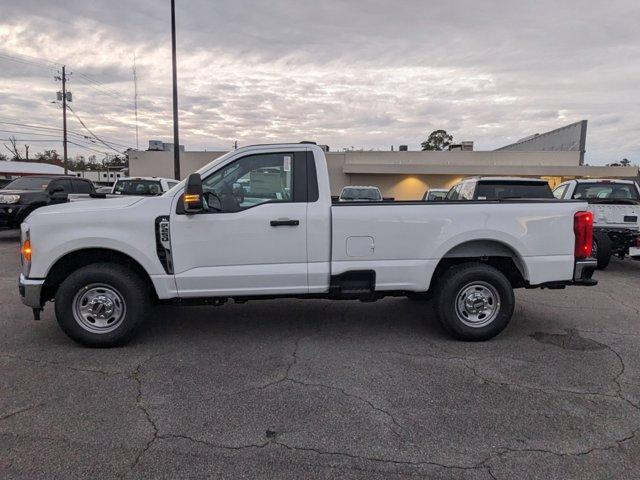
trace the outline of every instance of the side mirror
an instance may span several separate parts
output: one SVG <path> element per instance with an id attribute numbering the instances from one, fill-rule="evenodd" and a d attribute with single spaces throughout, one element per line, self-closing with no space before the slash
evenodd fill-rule
<path id="1" fill-rule="evenodd" d="M 64 192 L 64 188 L 61 186 L 56 186 L 50 190 L 50 194 L 57 194 L 62 193 Z"/>
<path id="2" fill-rule="evenodd" d="M 203 198 L 202 179 L 198 173 L 193 173 L 187 179 L 185 191 L 183 197 L 184 211 L 188 214 L 194 214 L 203 211 Z"/>

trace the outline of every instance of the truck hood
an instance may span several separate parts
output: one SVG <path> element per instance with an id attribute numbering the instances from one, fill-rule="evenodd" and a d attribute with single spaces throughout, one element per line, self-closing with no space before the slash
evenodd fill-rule
<path id="1" fill-rule="evenodd" d="M 43 207 L 36 210 L 29 217 L 36 217 L 40 215 L 45 215 L 63 213 L 74 213 L 97 212 L 107 210 L 116 210 L 130 207 L 144 200 L 142 197 L 121 197 L 117 198 L 95 199 L 79 202 L 69 202 Z"/>

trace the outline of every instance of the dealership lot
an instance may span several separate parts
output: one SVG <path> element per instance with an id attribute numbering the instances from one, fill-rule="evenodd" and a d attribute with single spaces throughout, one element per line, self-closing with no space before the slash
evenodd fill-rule
<path id="1" fill-rule="evenodd" d="M 156 478 L 160 477 L 333 478 L 632 478 L 640 475 L 640 332 L 640 262 L 613 261 L 608 270 L 596 273 L 599 286 L 552 291 L 519 290 L 517 310 L 511 325 L 498 337 L 484 344 L 451 341 L 436 324 L 428 304 L 395 297 L 374 303 L 285 300 L 228 304 L 222 307 L 158 307 L 140 335 L 131 345 L 121 349 L 93 350 L 77 346 L 59 330 L 49 303 L 40 322 L 33 322 L 30 311 L 21 305 L 17 291 L 18 243 L 15 233 L 1 232 L 0 247 L 0 478 Z"/>

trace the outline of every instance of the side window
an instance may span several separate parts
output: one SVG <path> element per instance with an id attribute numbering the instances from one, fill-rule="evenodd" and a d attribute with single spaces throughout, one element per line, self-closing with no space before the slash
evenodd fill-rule
<path id="1" fill-rule="evenodd" d="M 459 192 L 462 185 L 463 184 L 458 184 L 456 185 L 447 192 L 446 200 L 458 200 L 459 198 Z"/>
<path id="2" fill-rule="evenodd" d="M 243 157 L 229 164 L 203 180 L 203 193 L 205 204 L 205 209 L 211 212 L 235 212 L 268 202 L 293 202 L 294 154 L 274 153 L 276 154 L 260 154 Z"/>
<path id="3" fill-rule="evenodd" d="M 56 188 L 61 187 L 66 194 L 72 193 L 72 188 L 70 180 L 66 179 L 57 179 L 52 182 L 49 186 L 50 191 L 51 191 Z"/>
<path id="4" fill-rule="evenodd" d="M 567 189 L 568 185 L 564 184 L 566 185 L 561 185 L 557 187 L 557 188 L 553 190 L 553 194 L 556 199 L 562 199 Z"/>
<path id="5" fill-rule="evenodd" d="M 72 182 L 75 193 L 88 194 L 92 192 L 91 184 L 89 182 L 82 180 L 73 180 Z"/>

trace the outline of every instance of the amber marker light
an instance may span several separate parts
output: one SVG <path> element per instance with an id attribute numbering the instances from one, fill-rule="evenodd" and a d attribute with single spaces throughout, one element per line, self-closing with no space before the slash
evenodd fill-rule
<path id="1" fill-rule="evenodd" d="M 27 240 L 25 240 L 21 247 L 21 254 L 23 258 L 26 262 L 31 262 L 32 256 L 32 250 L 31 246 L 30 241 L 28 238 Z"/>

